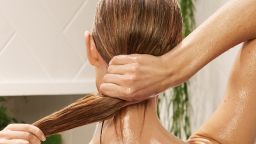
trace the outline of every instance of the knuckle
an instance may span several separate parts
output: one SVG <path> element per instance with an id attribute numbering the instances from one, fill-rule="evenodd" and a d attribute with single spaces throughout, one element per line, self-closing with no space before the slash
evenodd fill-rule
<path id="1" fill-rule="evenodd" d="M 145 55 L 141 54 L 137 54 L 139 55 L 136 55 L 136 60 L 135 58 L 136 63 L 140 64 L 143 63 L 143 62 L 145 59 L 146 58 Z"/>
<path id="2" fill-rule="evenodd" d="M 26 139 L 30 141 L 33 141 L 34 140 L 34 136 L 32 134 L 28 133 L 27 135 L 26 133 Z"/>
<path id="3" fill-rule="evenodd" d="M 131 97 L 131 96 L 133 93 L 134 92 L 133 88 L 127 88 L 125 92 L 126 96 Z"/>
<path id="4" fill-rule="evenodd" d="M 135 72 L 139 71 L 140 67 L 141 66 L 137 63 L 134 63 L 132 67 L 133 72 Z"/>
<path id="5" fill-rule="evenodd" d="M 122 81 L 125 85 L 129 85 L 130 86 L 136 84 L 134 83 L 138 81 L 138 75 L 134 74 L 132 74 L 128 76 L 127 77 L 122 79 Z"/>
<path id="6" fill-rule="evenodd" d="M 125 84 L 129 84 L 131 80 L 131 76 L 129 75 L 128 75 L 124 77 L 123 76 L 122 80 Z"/>
<path id="7" fill-rule="evenodd" d="M 118 61 L 120 59 L 118 58 L 120 57 L 116 56 L 112 58 L 111 61 L 112 63 Z"/>
<path id="8" fill-rule="evenodd" d="M 38 128 L 36 128 L 35 133 L 37 136 L 41 136 L 43 132 Z"/>
<path id="9" fill-rule="evenodd" d="M 138 63 L 139 63 L 141 59 L 141 55 L 137 54 L 134 55 L 134 61 Z"/>
<path id="10" fill-rule="evenodd" d="M 31 125 L 27 124 L 24 124 L 24 128 L 31 132 L 34 131 Z"/>
<path id="11" fill-rule="evenodd" d="M 27 140 L 29 140 L 31 136 L 30 134 L 26 132 L 25 134 L 24 132 L 24 138 Z"/>
<path id="12" fill-rule="evenodd" d="M 4 129 L 4 130 L 8 130 L 15 126 L 14 124 L 11 124 L 7 125 Z"/>
<path id="13" fill-rule="evenodd" d="M 35 132 L 36 134 L 40 134 L 42 131 L 37 127 L 35 127 Z"/>
<path id="14" fill-rule="evenodd" d="M 10 124 L 5 128 L 9 128 L 14 126 L 14 124 Z"/>
<path id="15" fill-rule="evenodd" d="M 138 78 L 137 75 L 133 74 L 134 75 L 130 75 L 129 80 L 131 82 L 135 82 L 137 79 Z"/>

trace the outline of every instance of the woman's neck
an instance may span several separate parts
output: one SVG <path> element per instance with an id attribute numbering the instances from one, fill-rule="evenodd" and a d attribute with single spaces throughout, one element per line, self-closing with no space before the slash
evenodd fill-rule
<path id="1" fill-rule="evenodd" d="M 110 119 L 106 120 L 102 124 L 98 126 L 92 144 L 96 144 L 100 143 L 100 136 L 102 144 L 123 144 L 121 143 L 128 144 L 142 144 L 140 143 L 155 144 L 169 143 L 171 142 L 176 143 L 180 142 L 176 138 L 168 133 L 162 126 L 157 116 L 157 101 L 156 97 L 141 103 L 129 106 L 123 109 L 116 115 Z M 100 126 L 103 125 L 103 127 Z"/>

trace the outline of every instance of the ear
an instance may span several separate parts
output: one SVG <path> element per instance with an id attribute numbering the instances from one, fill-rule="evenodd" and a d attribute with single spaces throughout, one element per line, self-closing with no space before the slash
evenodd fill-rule
<path id="1" fill-rule="evenodd" d="M 96 48 L 94 41 L 90 32 L 86 31 L 85 34 L 85 41 L 87 52 L 87 57 L 91 65 L 96 66 L 100 65 L 99 64 L 100 56 Z"/>

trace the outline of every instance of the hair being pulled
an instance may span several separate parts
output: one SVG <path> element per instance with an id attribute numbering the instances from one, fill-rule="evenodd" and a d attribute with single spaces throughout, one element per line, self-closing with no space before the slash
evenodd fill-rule
<path id="1" fill-rule="evenodd" d="M 102 58 L 108 63 L 114 56 L 124 54 L 148 54 L 156 56 L 160 56 L 166 53 L 176 46 L 182 40 L 182 20 L 177 0 L 100 0 L 98 6 L 92 35 L 97 49 Z M 66 107 L 58 111 L 35 122 L 34 125 L 38 127 L 43 131 L 45 135 L 49 135 L 71 129 L 91 123 L 104 120 L 114 115 L 118 114 L 121 109 L 126 106 L 126 102 L 122 100 L 118 99 L 91 94 L 87 94 L 84 98 L 78 100 Z"/>
<path id="2" fill-rule="evenodd" d="M 126 102 L 122 100 L 113 98 L 107 97 L 98 96 L 93 94 L 87 94 L 86 96 L 78 100 L 62 109 L 43 118 L 39 120 L 32 124 L 34 125 L 41 129 L 45 135 L 50 135 L 61 132 L 81 126 L 89 124 L 95 122 L 104 120 L 112 116 L 123 107 L 125 106 Z"/>

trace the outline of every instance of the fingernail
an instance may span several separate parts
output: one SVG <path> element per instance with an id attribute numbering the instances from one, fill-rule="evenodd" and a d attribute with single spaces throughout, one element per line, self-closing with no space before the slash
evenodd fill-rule
<path id="1" fill-rule="evenodd" d="M 44 136 L 43 135 L 42 141 L 46 141 L 46 137 Z"/>

